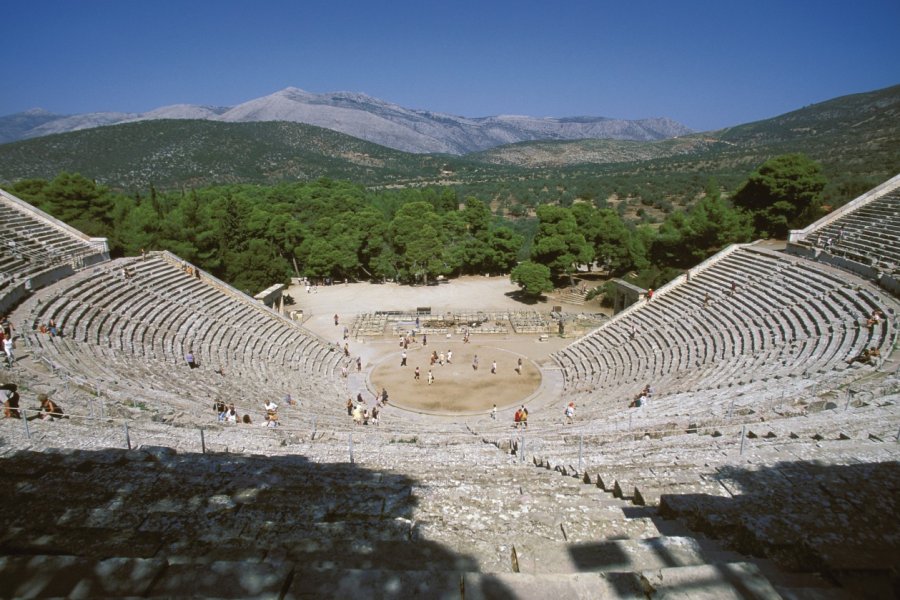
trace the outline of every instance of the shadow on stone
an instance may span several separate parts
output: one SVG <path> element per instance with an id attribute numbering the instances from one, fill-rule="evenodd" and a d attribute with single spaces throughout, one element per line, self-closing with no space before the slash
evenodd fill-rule
<path id="1" fill-rule="evenodd" d="M 0 520 L 0 590 L 17 597 L 74 596 L 184 595 L 227 597 L 437 597 L 459 593 L 462 574 L 479 570 L 477 561 L 417 535 L 413 512 L 416 505 L 413 479 L 401 474 L 371 471 L 348 463 L 314 463 L 303 457 L 181 453 L 168 448 L 146 447 L 138 450 L 21 451 L 0 459 L 0 498 L 4 507 Z M 499 582 L 491 598 L 513 597 Z"/>
<path id="2" fill-rule="evenodd" d="M 723 497 L 703 494 L 663 495 L 659 504 L 662 517 L 682 519 L 693 530 L 726 540 L 730 547 L 744 554 L 771 558 L 787 570 L 797 572 L 820 572 L 855 595 L 869 598 L 900 597 L 900 530 L 898 526 L 900 479 L 900 464 L 896 461 L 842 465 L 797 461 L 750 469 L 729 466 L 719 469 L 718 480 L 735 496 Z"/>

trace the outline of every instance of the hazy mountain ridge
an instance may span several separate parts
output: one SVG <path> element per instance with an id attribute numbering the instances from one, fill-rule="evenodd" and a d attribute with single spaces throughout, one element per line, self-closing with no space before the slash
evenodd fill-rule
<path id="1" fill-rule="evenodd" d="M 347 92 L 316 94 L 290 87 L 278 92 L 231 107 L 215 107 L 180 104 L 160 108 L 144 113 L 89 113 L 77 115 L 54 115 L 45 111 L 28 111 L 0 118 L 0 143 L 120 123 L 156 119 L 199 119 L 228 122 L 285 121 L 319 126 L 405 152 L 463 154 L 523 141 L 592 139 L 655 140 L 684 135 L 691 132 L 687 127 L 667 118 L 628 120 L 603 117 L 583 117 L 545 118 L 506 115 L 472 118 L 402 107 L 361 93 Z"/>
<path id="2" fill-rule="evenodd" d="M 498 165 L 511 165 L 533 168 L 550 168 L 583 164 L 604 164 L 708 156 L 719 162 L 755 160 L 786 152 L 804 152 L 825 163 L 851 165 L 875 159 L 881 162 L 879 170 L 900 160 L 900 85 L 874 91 L 835 98 L 767 119 L 714 131 L 690 134 L 676 138 L 644 143 L 606 140 L 547 141 L 518 143 L 471 154 L 468 158 Z"/>
<path id="3" fill-rule="evenodd" d="M 837 98 L 769 119 L 721 130 L 650 142 L 611 140 L 545 141 L 519 142 L 460 157 L 443 154 L 406 153 L 323 128 L 290 122 L 223 122 L 211 120 L 150 120 L 94 128 L 0 145 L 0 182 L 32 178 L 53 179 L 60 171 L 77 172 L 118 189 L 144 189 L 151 183 L 160 188 L 179 188 L 229 182 L 269 184 L 289 180 L 305 180 L 321 177 L 347 179 L 369 186 L 452 185 L 513 181 L 536 177 L 594 179 L 614 173 L 642 173 L 641 177 L 673 172 L 741 178 L 767 159 L 787 152 L 802 152 L 822 163 L 829 175 L 858 179 L 860 191 L 900 172 L 900 85 L 868 93 Z M 341 103 L 366 102 L 358 96 L 343 95 Z M 496 121 L 517 121 L 528 117 L 502 116 Z M 36 112 L 28 117 L 38 122 L 47 116 Z M 385 119 L 368 112 L 370 119 Z M 499 135 L 505 130 L 495 123 Z M 264 103 L 258 109 L 273 109 Z M 342 107 L 329 105 L 331 111 Z"/>

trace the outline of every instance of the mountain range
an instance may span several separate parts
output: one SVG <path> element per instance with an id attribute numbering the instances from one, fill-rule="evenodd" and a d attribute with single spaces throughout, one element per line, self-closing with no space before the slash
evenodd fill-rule
<path id="1" fill-rule="evenodd" d="M 53 178 L 61 172 L 78 173 L 110 187 L 123 190 L 182 189 L 215 184 L 240 183 L 269 184 L 325 177 L 348 180 L 371 187 L 452 186 L 489 197 L 509 198 L 513 187 L 528 187 L 523 193 L 553 202 L 562 193 L 575 194 L 611 180 L 633 180 L 633 190 L 644 189 L 650 180 L 717 178 L 722 184 L 734 186 L 769 157 L 798 151 L 821 163 L 834 186 L 843 186 L 842 197 L 849 198 L 900 172 L 900 90 L 898 86 L 836 98 L 768 119 L 724 129 L 653 141 L 599 139 L 526 141 L 459 156 L 442 153 L 408 153 L 317 126 L 281 121 L 231 123 L 207 119 L 161 118 L 91 128 L 0 144 L 0 182 Z M 32 123 L 42 120 L 41 114 L 31 114 Z"/>
<path id="2" fill-rule="evenodd" d="M 317 94 L 290 87 L 270 95 L 248 101 L 233 107 L 222 107 L 181 104 L 163 107 L 144 113 L 101 112 L 70 115 L 60 115 L 37 109 L 0 118 L 0 143 L 4 143 L 109 125 L 140 121 L 167 119 L 205 120 L 231 123 L 284 121 L 318 126 L 401 151 L 413 153 L 440 153 L 461 155 L 519 142 L 545 140 L 607 139 L 641 141 L 661 140 L 691 133 L 689 128 L 668 118 L 653 118 L 630 120 L 599 117 L 542 118 L 526 116 L 506 115 L 471 118 L 407 108 L 359 93 L 345 92 Z"/>

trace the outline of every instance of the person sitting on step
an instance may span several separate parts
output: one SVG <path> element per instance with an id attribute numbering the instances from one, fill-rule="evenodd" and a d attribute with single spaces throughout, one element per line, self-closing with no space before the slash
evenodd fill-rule
<path id="1" fill-rule="evenodd" d="M 50 419 L 52 420 L 64 418 L 68 418 L 68 416 L 63 414 L 62 408 L 45 394 L 39 394 L 37 398 L 40 403 L 41 409 L 39 416 L 40 419 Z"/>

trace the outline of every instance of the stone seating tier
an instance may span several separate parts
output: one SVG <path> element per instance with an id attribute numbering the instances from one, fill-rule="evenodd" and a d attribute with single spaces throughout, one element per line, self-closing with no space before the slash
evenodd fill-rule
<path id="1" fill-rule="evenodd" d="M 91 253 L 94 249 L 91 243 L 85 239 L 73 235 L 61 228 L 51 224 L 37 213 L 29 212 L 15 204 L 4 195 L 0 193 L 0 220 L 4 225 L 4 238 L 0 248 L 0 273 L 9 278 L 20 280 L 41 272 L 51 265 L 70 259 L 73 255 Z"/>
<path id="2" fill-rule="evenodd" d="M 273 314 L 254 302 L 244 302 L 190 276 L 168 262 L 152 256 L 146 260 L 124 259 L 76 275 L 56 285 L 38 292 L 21 307 L 19 314 L 24 314 L 23 331 L 30 331 L 53 318 L 66 334 L 60 339 L 29 332 L 34 355 L 61 372 L 84 379 L 103 389 L 106 395 L 132 405 L 141 404 L 159 413 L 181 413 L 181 420 L 208 421 L 216 398 L 234 402 L 239 412 L 247 412 L 258 421 L 261 403 L 271 398 L 279 402 L 287 392 L 326 418 L 341 413 L 344 395 L 331 375 L 341 356 L 295 324 Z M 201 363 L 200 369 L 190 370 L 183 357 L 192 348 Z M 126 280 L 122 272 L 126 268 L 132 273 Z"/>
<path id="3" fill-rule="evenodd" d="M 866 348 L 875 347 L 888 354 L 897 335 L 892 317 L 873 329 L 865 328 L 866 319 L 877 308 L 892 316 L 896 314 L 896 303 L 848 276 L 843 279 L 811 263 L 750 247 L 732 253 L 718 263 L 624 317 L 608 324 L 555 355 L 566 372 L 567 387 L 574 390 L 598 390 L 615 403 L 638 392 L 645 383 L 669 393 L 691 390 L 714 389 L 756 380 L 793 378 L 845 369 L 847 360 Z M 730 282 L 740 282 L 733 297 Z"/>
<path id="4" fill-rule="evenodd" d="M 701 587 L 721 598 L 742 598 L 750 588 L 758 598 L 778 598 L 780 593 L 830 587 L 813 575 L 801 579 L 694 536 L 677 522 L 664 520 L 650 508 L 636 515 L 626 500 L 558 474 L 517 464 L 518 460 L 468 436 L 420 436 L 414 439 L 358 436 L 354 463 L 348 461 L 346 440 L 324 438 L 278 444 L 276 431 L 256 430 L 260 437 L 272 441 L 261 455 L 192 452 L 147 444 L 136 450 L 45 450 L 45 444 L 77 440 L 71 431 L 62 440 L 49 432 L 60 423 L 37 422 L 31 449 L 3 453 L 3 489 L 20 503 L 50 502 L 60 510 L 39 512 L 24 522 L 7 512 L 2 519 L 6 533 L 0 540 L 0 579 L 4 589 L 48 595 L 160 595 L 192 593 L 219 597 L 333 595 L 336 590 L 367 597 L 408 597 L 416 594 L 474 598 L 559 593 L 572 598 L 641 598 L 656 589 L 683 592 Z M 176 445 L 185 429 L 158 427 Z M 14 438 L 21 428 L 2 422 L 3 434 Z M 144 437 L 143 430 L 134 430 L 136 444 Z"/>
<path id="5" fill-rule="evenodd" d="M 900 266 L 900 189 L 895 189 L 845 214 L 808 234 L 803 241 L 808 244 L 825 248 L 830 242 L 829 253 L 841 255 L 868 264 L 874 261 L 896 267 Z"/>

